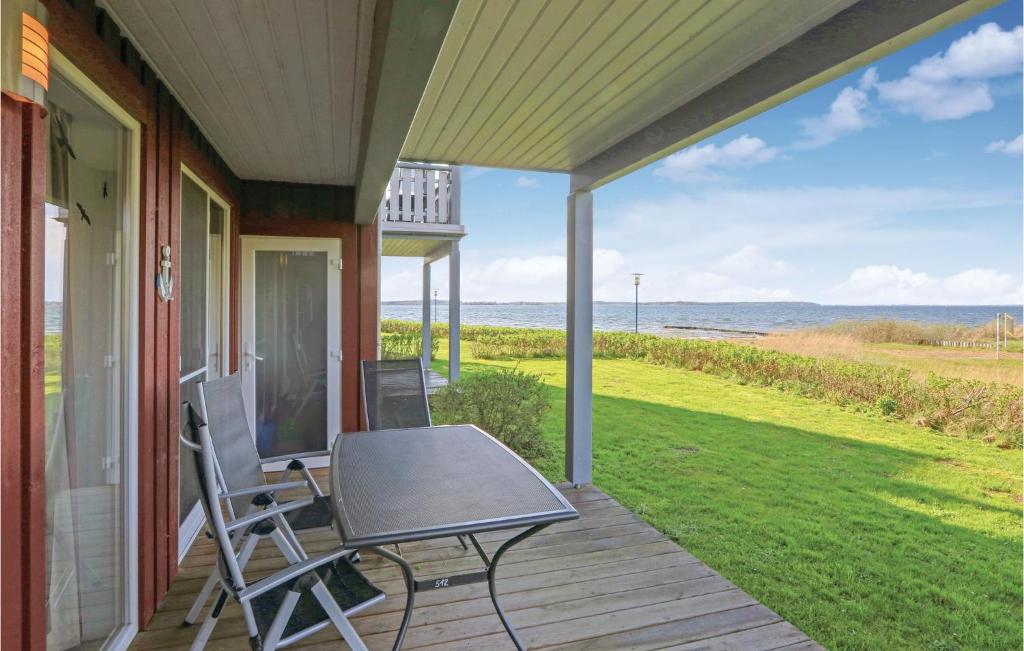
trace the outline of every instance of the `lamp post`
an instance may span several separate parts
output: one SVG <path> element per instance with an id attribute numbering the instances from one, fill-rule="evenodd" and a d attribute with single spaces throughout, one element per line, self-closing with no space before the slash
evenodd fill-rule
<path id="1" fill-rule="evenodd" d="M 640 276 L 645 275 L 642 273 L 638 273 L 634 272 L 633 275 L 634 279 L 635 295 L 635 333 L 638 333 L 638 296 L 640 281 Z"/>
<path id="2" fill-rule="evenodd" d="M 434 314 L 433 321 L 436 322 L 438 321 L 437 316 L 437 306 L 438 292 L 439 290 L 435 288 L 433 291 L 434 291 Z"/>

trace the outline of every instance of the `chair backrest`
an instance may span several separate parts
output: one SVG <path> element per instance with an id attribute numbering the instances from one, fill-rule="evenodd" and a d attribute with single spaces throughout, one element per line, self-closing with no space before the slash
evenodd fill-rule
<path id="1" fill-rule="evenodd" d="M 218 473 L 219 461 L 211 435 L 206 423 L 194 406 L 187 402 L 183 406 L 184 424 L 180 438 L 187 448 L 194 453 L 199 486 L 200 502 L 203 507 L 209 529 L 217 546 L 218 565 L 223 587 L 236 596 L 238 591 L 245 588 L 245 581 L 236 558 L 232 539 L 227 529 L 219 501 L 220 489 Z"/>
<path id="2" fill-rule="evenodd" d="M 199 413 L 204 416 L 213 442 L 224 491 L 230 491 L 264 485 L 266 481 L 260 458 L 246 414 L 243 389 L 240 377 L 238 373 L 200 383 L 199 396 L 202 403 Z M 251 495 L 247 497 L 236 497 L 231 500 L 233 515 L 239 518 L 248 511 L 252 499 Z"/>
<path id="3" fill-rule="evenodd" d="M 419 358 L 406 360 L 364 360 L 361 364 L 364 406 L 368 430 L 376 430 L 415 427 L 426 427 L 432 425 L 422 362 Z"/>

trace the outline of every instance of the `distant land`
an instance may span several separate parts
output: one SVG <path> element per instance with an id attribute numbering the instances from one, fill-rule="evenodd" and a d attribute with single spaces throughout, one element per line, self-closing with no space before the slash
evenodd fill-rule
<path id="1" fill-rule="evenodd" d="M 762 306 L 781 305 L 792 306 L 830 307 L 985 307 L 986 304 L 968 306 L 960 305 L 926 304 L 909 304 L 905 303 L 887 304 L 826 304 L 808 301 L 640 301 L 638 305 L 709 305 Z M 498 302 L 494 301 L 462 301 L 461 305 L 565 305 L 566 302 L 514 301 Z M 381 305 L 421 305 L 421 299 L 412 300 L 396 300 L 382 301 Z M 634 301 L 594 301 L 594 305 L 634 305 Z M 447 305 L 447 299 L 431 299 L 439 304 Z M 1006 307 L 993 304 L 992 308 Z M 1010 307 L 1024 307 L 1020 305 Z"/>
<path id="2" fill-rule="evenodd" d="M 643 332 L 665 333 L 667 328 L 683 328 L 687 330 L 706 330 L 709 334 L 720 331 L 776 332 L 825 325 L 839 321 L 887 319 L 976 326 L 991 322 L 998 314 L 1007 313 L 1020 323 L 1023 309 L 1021 305 L 825 305 L 812 302 L 642 302 L 636 311 L 632 302 L 601 302 L 594 303 L 593 323 L 595 330 L 630 331 L 636 328 Z M 565 329 L 567 304 L 542 302 L 462 302 L 461 307 L 462 324 Z M 422 306 L 419 300 L 383 301 L 381 317 L 417 321 L 422 318 Z M 449 302 L 440 300 L 431 304 L 433 321 L 447 322 Z"/>

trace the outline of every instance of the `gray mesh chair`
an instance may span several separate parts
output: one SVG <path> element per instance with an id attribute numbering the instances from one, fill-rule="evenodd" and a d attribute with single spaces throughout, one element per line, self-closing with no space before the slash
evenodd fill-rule
<path id="1" fill-rule="evenodd" d="M 362 360 L 361 365 L 364 409 L 368 431 L 420 427 L 432 427 L 432 422 L 427 394 L 424 368 L 419 358 L 399 360 Z M 456 538 L 464 550 L 468 550 L 468 544 L 462 535 Z"/>
<path id="2" fill-rule="evenodd" d="M 262 465 L 246 415 L 243 390 L 240 377 L 236 374 L 200 383 L 198 412 L 207 422 L 217 458 L 216 476 L 221 493 L 228 496 L 225 506 L 229 519 L 244 515 L 262 507 L 271 491 L 306 488 L 311 492 L 312 503 L 290 512 L 286 516 L 291 530 L 301 533 L 326 529 L 334 525 L 329 496 L 325 496 L 302 461 L 292 458 L 279 483 L 273 486 L 267 484 Z M 194 624 L 219 579 L 218 568 L 214 568 L 185 617 L 185 625 Z M 292 471 L 298 471 L 302 477 L 301 481 L 290 482 Z M 237 538 L 235 547 L 244 548 L 243 539 Z"/>
<path id="3" fill-rule="evenodd" d="M 368 429 L 372 431 L 416 427 L 428 427 L 432 425 L 422 362 L 419 358 L 406 360 L 363 360 L 361 366 L 364 408 Z"/>
<path id="4" fill-rule="evenodd" d="M 220 592 L 209 615 L 191 647 L 194 651 L 204 647 L 229 597 L 241 605 L 252 649 L 274 649 L 292 644 L 333 625 L 352 649 L 365 650 L 365 646 L 347 618 L 383 599 L 385 595 L 367 580 L 348 560 L 351 551 L 340 546 L 310 559 L 297 542 L 286 517 L 313 503 L 314 497 L 278 504 L 269 491 L 283 486 L 264 486 L 260 508 L 240 517 L 224 519 L 229 503 L 239 497 L 247 497 L 255 492 L 225 491 L 221 490 L 220 463 L 211 434 L 204 420 L 191 405 L 186 404 L 186 425 L 181 436 L 182 443 L 194 452 L 200 487 L 200 497 L 216 547 Z M 273 539 L 289 563 L 288 567 L 255 581 L 248 581 L 243 574 L 244 567 L 259 538 Z M 236 540 L 240 537 L 244 541 L 240 550 L 236 551 Z"/>

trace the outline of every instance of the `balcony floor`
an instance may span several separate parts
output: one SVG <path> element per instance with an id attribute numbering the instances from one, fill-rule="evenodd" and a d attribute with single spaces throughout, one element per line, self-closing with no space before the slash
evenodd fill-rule
<path id="1" fill-rule="evenodd" d="M 554 526 L 509 551 L 501 564 L 498 586 L 504 608 L 530 648 L 591 649 L 820 649 L 819 645 L 596 488 L 575 489 L 565 486 L 560 489 L 582 514 L 579 520 Z M 512 644 L 504 632 L 487 595 L 486 583 L 418 594 L 413 619 L 403 648 L 462 649 L 512 649 Z M 188 648 L 198 627 L 180 627 L 184 614 L 213 564 L 212 546 L 204 536 L 191 548 L 177 579 L 148 628 L 136 638 L 133 649 Z M 360 568 L 389 595 L 384 602 L 351 619 L 370 649 L 391 649 L 404 604 L 404 587 L 398 567 L 367 552 Z M 401 551 L 415 565 L 418 578 L 479 568 L 480 560 L 472 551 L 463 551 L 453 538 L 404 544 Z M 228 605 L 207 649 L 249 649 L 239 607 Z M 280 567 L 275 547 L 264 542 L 248 566 L 252 572 Z M 302 647 L 341 648 L 340 636 L 331 628 L 303 641 Z M 302 537 L 308 553 L 329 549 L 337 541 L 331 531 Z M 508 532 L 480 535 L 481 542 L 491 554 Z"/>

